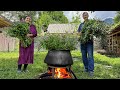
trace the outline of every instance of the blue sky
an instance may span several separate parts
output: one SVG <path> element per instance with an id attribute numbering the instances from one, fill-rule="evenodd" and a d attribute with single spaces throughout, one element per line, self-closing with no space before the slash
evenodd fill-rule
<path id="1" fill-rule="evenodd" d="M 116 11 L 96 11 L 92 13 L 88 11 L 87 11 L 89 14 L 89 18 L 98 18 L 102 20 L 103 20 L 110 17 L 113 18 L 114 18 L 115 14 L 116 16 Z M 67 16 L 70 21 L 71 21 L 73 15 L 74 16 L 75 16 L 77 11 L 64 11 L 64 14 Z M 81 21 L 83 21 L 82 17 L 82 13 L 85 11 L 79 11 L 79 16 L 80 14 Z"/>

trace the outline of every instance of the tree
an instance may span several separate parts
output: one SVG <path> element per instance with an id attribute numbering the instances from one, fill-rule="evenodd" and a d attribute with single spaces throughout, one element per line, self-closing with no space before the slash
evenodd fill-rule
<path id="1" fill-rule="evenodd" d="M 33 23 L 35 20 L 36 11 L 16 11 L 17 16 L 18 14 L 19 19 L 20 17 L 31 16 Z"/>
<path id="2" fill-rule="evenodd" d="M 8 20 L 15 21 L 19 21 L 20 17 L 31 16 L 33 20 L 34 23 L 35 19 L 36 11 L 0 11 L 0 15 L 1 15 L 5 16 Z"/>
<path id="3" fill-rule="evenodd" d="M 76 12 L 76 16 L 74 16 L 72 17 L 72 21 L 69 23 L 80 23 L 80 17 L 79 12 Z"/>
<path id="4" fill-rule="evenodd" d="M 120 21 L 120 11 L 117 11 L 116 16 L 114 18 L 114 22 L 117 23 Z"/>
<path id="5" fill-rule="evenodd" d="M 44 30 L 45 32 L 49 24 L 56 23 L 54 24 L 59 23 L 68 23 L 68 19 L 67 18 L 63 13 L 62 11 L 43 11 L 39 12 L 39 17 L 36 21 L 36 25 L 39 27 L 39 31 L 40 33 L 43 28 Z"/>
<path id="6" fill-rule="evenodd" d="M 68 19 L 67 18 L 63 13 L 63 11 L 46 11 L 43 13 L 47 13 L 49 16 L 50 14 L 50 16 L 53 20 L 54 21 L 61 23 L 68 23 Z"/>
<path id="7" fill-rule="evenodd" d="M 48 26 L 53 20 L 49 15 L 48 13 L 42 13 L 38 19 L 37 19 L 35 23 L 38 28 L 38 32 L 41 32 L 41 29 L 45 28 L 46 26 L 47 29 Z M 45 31 L 46 31 L 46 30 L 45 29 Z M 45 26 L 45 27 L 44 27 L 44 26 Z"/>
<path id="8" fill-rule="evenodd" d="M 75 30 L 74 30 L 76 33 L 76 29 L 77 30 L 79 25 L 81 21 L 80 20 L 80 16 L 78 11 L 77 10 L 76 14 L 77 15 L 72 17 L 72 21 L 69 23 L 74 24 L 75 24 Z"/>

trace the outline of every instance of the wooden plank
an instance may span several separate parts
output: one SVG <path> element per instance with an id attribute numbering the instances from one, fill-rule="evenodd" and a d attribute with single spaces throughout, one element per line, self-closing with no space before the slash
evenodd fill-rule
<path id="1" fill-rule="evenodd" d="M 120 35 L 120 31 L 113 33 L 107 36 L 109 39 L 109 41 L 112 36 L 112 44 L 113 45 L 108 45 L 109 49 L 109 52 L 112 46 L 112 52 L 113 50 L 116 54 L 120 52 L 119 50 L 120 50 L 118 45 L 120 41 L 119 42 L 120 39 L 118 35 L 119 33 Z M 109 43 L 110 44 L 110 40 Z M 116 42 L 117 42 L 117 43 L 116 44 Z M 116 48 L 116 49 L 115 50 L 115 48 Z"/>
<path id="2" fill-rule="evenodd" d="M 0 33 L 0 51 L 2 51 L 2 44 L 3 42 L 2 37 L 2 33 Z"/>
<path id="3" fill-rule="evenodd" d="M 116 33 L 116 42 L 117 42 L 116 46 L 117 44 L 116 49 L 117 47 L 116 54 L 118 51 L 118 40 L 117 39 L 118 37 Z"/>
<path id="4" fill-rule="evenodd" d="M 112 52 L 113 50 L 113 35 L 112 37 Z"/>
<path id="5" fill-rule="evenodd" d="M 9 49 L 10 51 L 14 51 L 15 48 L 15 39 L 14 38 L 8 37 L 5 36 L 3 33 L 0 33 L 0 51 L 8 51 L 8 49 Z M 10 43 L 8 44 L 8 43 Z M 8 45 L 9 45 L 9 46 Z M 9 47 L 9 48 L 8 48 Z"/>
<path id="6" fill-rule="evenodd" d="M 108 52 L 110 48 L 110 38 L 108 38 Z"/>
<path id="7" fill-rule="evenodd" d="M 112 36 L 116 34 L 120 33 L 120 29 L 118 32 L 114 33 L 113 33 L 107 36 Z"/>
<path id="8" fill-rule="evenodd" d="M 119 55 L 120 57 L 120 36 L 117 37 L 118 43 L 118 48 L 117 52 Z"/>

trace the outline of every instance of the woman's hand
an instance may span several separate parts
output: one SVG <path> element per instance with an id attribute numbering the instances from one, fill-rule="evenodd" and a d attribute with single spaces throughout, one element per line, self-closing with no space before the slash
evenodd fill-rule
<path id="1" fill-rule="evenodd" d="M 32 37 L 34 35 L 32 34 L 27 34 L 27 37 Z"/>

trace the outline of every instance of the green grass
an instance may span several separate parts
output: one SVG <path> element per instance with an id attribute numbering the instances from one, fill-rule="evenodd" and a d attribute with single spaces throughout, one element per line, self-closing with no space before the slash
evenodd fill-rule
<path id="1" fill-rule="evenodd" d="M 94 77 L 92 79 L 118 79 L 119 78 L 120 80 L 120 58 L 111 58 L 104 55 L 101 55 L 97 53 L 94 53 L 95 68 L 95 70 Z M 80 59 L 75 61 L 74 60 L 73 68 L 72 66 L 74 73 L 75 71 L 76 75 L 79 79 L 91 79 L 88 75 L 84 72 L 83 71 L 84 68 L 83 65 L 80 52 L 78 51 L 73 51 L 72 53 L 73 57 L 76 57 Z"/>
<path id="2" fill-rule="evenodd" d="M 47 67 L 45 63 L 44 64 L 44 59 L 47 53 L 48 52 L 35 52 L 34 59 L 34 64 L 29 64 L 28 69 L 31 72 L 23 73 L 18 74 L 17 71 L 18 52 L 0 52 L 0 79 L 34 79 L 40 74 L 46 72 Z M 78 79 L 117 79 L 119 78 L 120 80 L 120 58 L 116 58 L 108 57 L 104 55 L 101 55 L 97 53 L 94 53 L 95 67 L 94 77 L 92 78 L 89 77 L 87 73 L 83 72 L 84 69 L 81 57 L 81 55 L 80 51 L 73 51 L 71 52 L 74 62 L 72 66 L 72 69 L 75 74 L 76 75 Z"/>
<path id="3" fill-rule="evenodd" d="M 17 52 L 5 53 L 0 52 L 0 79 L 34 79 L 35 77 L 41 73 L 44 73 L 42 72 L 46 71 L 46 63 L 45 65 L 43 61 L 45 56 L 47 52 L 45 52 L 35 53 L 34 60 L 34 64 L 29 64 L 28 68 L 29 70 L 29 72 L 25 73 L 17 73 L 17 68 L 18 54 Z"/>

